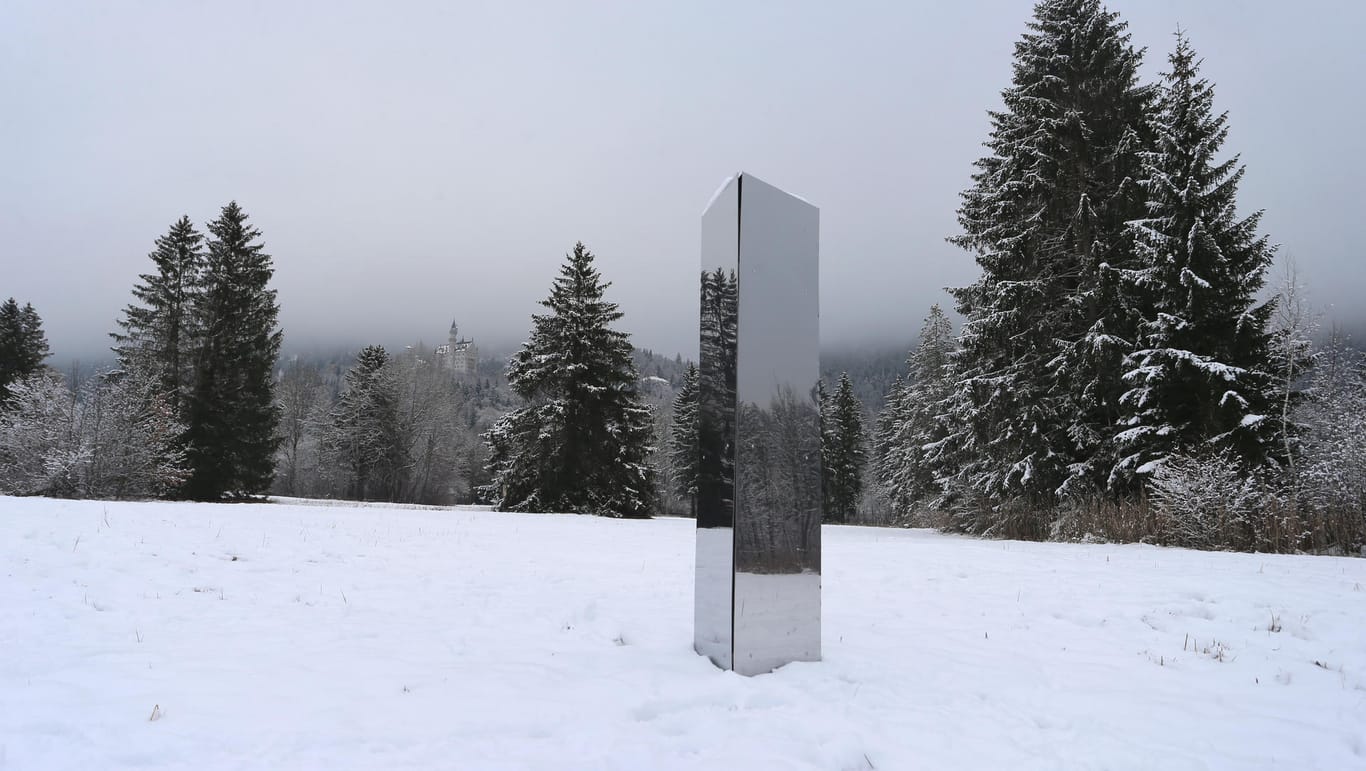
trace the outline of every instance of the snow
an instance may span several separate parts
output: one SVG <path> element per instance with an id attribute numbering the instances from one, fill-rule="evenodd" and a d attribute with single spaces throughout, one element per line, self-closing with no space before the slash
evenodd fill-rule
<path id="1" fill-rule="evenodd" d="M 823 534 L 823 662 L 794 664 L 753 679 L 722 671 L 692 651 L 693 523 L 385 507 L 84 502 L 0 498 L 0 769 L 434 768 L 515 769 L 1363 768 L 1366 758 L 1366 559 L 1207 553 L 1145 546 L 982 541 L 918 531 L 827 526 Z"/>

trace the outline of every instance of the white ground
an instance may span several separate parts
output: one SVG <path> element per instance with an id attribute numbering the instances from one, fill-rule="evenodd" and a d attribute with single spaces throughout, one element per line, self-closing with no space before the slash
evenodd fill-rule
<path id="1" fill-rule="evenodd" d="M 521 769 L 1366 768 L 1366 559 L 1218 554 L 1143 547 L 977 541 L 922 532 L 828 527 L 824 535 L 824 659 L 751 679 L 720 671 L 691 651 L 693 529 L 685 520 L 634 521 L 397 508 L 77 502 L 0 498 L 0 768 Z"/>

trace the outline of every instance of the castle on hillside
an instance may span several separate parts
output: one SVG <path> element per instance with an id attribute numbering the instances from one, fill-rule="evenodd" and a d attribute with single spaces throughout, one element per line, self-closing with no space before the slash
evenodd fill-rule
<path id="1" fill-rule="evenodd" d="M 457 324 L 453 321 L 449 331 L 448 343 L 436 347 L 435 352 L 438 366 L 444 370 L 458 377 L 473 377 L 477 374 L 478 349 L 473 340 L 459 337 Z"/>

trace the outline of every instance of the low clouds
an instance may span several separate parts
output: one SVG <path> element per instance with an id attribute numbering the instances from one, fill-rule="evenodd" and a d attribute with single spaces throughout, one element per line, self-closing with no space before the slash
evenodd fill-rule
<path id="1" fill-rule="evenodd" d="M 444 4 L 211 7 L 14 2 L 0 8 L 0 93 L 10 119 L 1 123 L 0 294 L 33 302 L 43 316 L 58 359 L 98 356 L 156 237 L 183 213 L 202 225 L 232 198 L 250 213 L 276 260 L 282 322 L 290 344 L 436 342 L 454 319 L 471 335 L 494 344 L 521 340 L 565 253 L 580 239 L 594 250 L 638 344 L 668 353 L 695 352 L 699 214 L 712 190 L 730 173 L 747 170 L 822 207 L 822 331 L 832 341 L 909 340 L 943 286 L 970 282 L 977 273 L 971 258 L 942 240 L 956 231 L 954 211 L 987 132 L 987 114 L 1010 77 L 1010 52 L 1030 13 L 1027 4 L 999 0 L 962 7 L 810 3 L 767 9 L 715 2 L 664 9 L 637 4 L 509 8 Z M 1366 241 L 1357 190 L 1366 165 L 1355 151 L 1364 108 L 1354 96 L 1366 58 L 1353 36 L 1363 11 L 1326 0 L 1285 6 L 1224 0 L 1198 4 L 1129 1 L 1110 4 L 1130 22 L 1135 44 L 1149 47 L 1147 74 L 1160 70 L 1176 24 L 1188 30 L 1232 124 L 1228 148 L 1249 166 L 1240 201 L 1245 210 L 1265 208 L 1264 229 L 1300 262 L 1314 301 L 1349 317 L 1366 282 L 1358 245 Z"/>

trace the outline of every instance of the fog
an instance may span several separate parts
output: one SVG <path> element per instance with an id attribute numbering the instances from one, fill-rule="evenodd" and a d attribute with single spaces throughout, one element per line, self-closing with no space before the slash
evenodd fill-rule
<path id="1" fill-rule="evenodd" d="M 155 239 L 184 213 L 202 227 L 231 198 L 245 207 L 274 258 L 286 347 L 443 340 L 452 320 L 487 349 L 523 339 L 564 255 L 581 239 L 594 253 L 638 346 L 695 356 L 700 213 L 718 184 L 742 169 L 821 207 L 822 336 L 830 344 L 871 344 L 911 339 L 931 302 L 949 302 L 941 288 L 971 282 L 978 272 L 970 255 L 950 245 L 958 193 L 966 187 L 1031 7 L 1020 0 L 964 3 L 445 3 L 95 3 L 6 0 L 0 10 L 0 295 L 33 303 L 45 321 L 55 360 L 99 357 Z M 1359 321 L 1364 269 L 1360 137 L 1363 9 L 1355 2 L 1123 1 L 1109 4 L 1130 22 L 1135 43 L 1149 47 L 1145 72 L 1156 77 L 1178 25 L 1187 30 L 1233 127 L 1225 150 L 1240 153 L 1248 169 L 1239 200 L 1244 210 L 1266 209 L 1263 229 L 1299 262 L 1314 303 Z"/>

